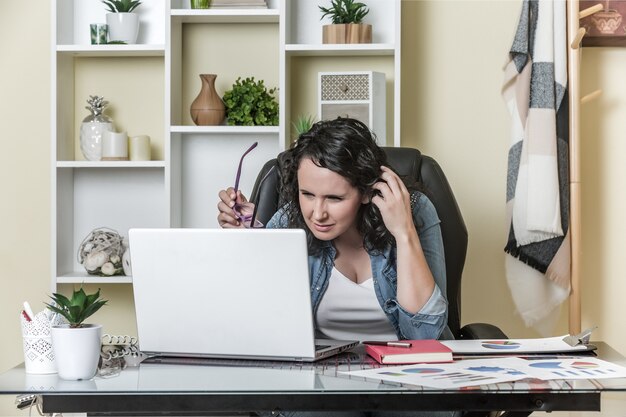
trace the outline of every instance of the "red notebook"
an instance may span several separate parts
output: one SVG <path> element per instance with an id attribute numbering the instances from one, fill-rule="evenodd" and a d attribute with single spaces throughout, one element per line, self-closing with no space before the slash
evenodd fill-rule
<path id="1" fill-rule="evenodd" d="M 437 340 L 429 339 L 423 340 L 405 340 L 401 341 L 411 343 L 411 347 L 394 347 L 382 345 L 365 344 L 367 353 L 377 361 L 382 364 L 399 364 L 422 363 L 449 362 L 453 362 L 452 350 Z"/>

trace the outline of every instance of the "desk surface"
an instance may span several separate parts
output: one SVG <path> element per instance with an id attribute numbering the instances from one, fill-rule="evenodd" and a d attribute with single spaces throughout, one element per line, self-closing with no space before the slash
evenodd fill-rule
<path id="1" fill-rule="evenodd" d="M 372 410 L 390 409 L 403 410 L 419 409 L 428 410 L 506 410 L 543 411 L 565 410 L 598 411 L 600 406 L 600 393 L 611 390 L 626 391 L 626 379 L 586 380 L 569 381 L 565 380 L 550 381 L 528 380 L 484 386 L 469 389 L 445 390 L 383 382 L 344 375 L 340 371 L 363 369 L 379 366 L 359 350 L 314 364 L 274 362 L 218 360 L 189 360 L 190 364 L 143 364 L 139 367 L 126 369 L 116 376 L 104 378 L 98 377 L 88 381 L 67 381 L 59 379 L 57 375 L 27 375 L 21 365 L 0 375 L 0 394 L 36 393 L 43 397 L 45 412 L 119 412 L 137 410 L 145 412 L 169 410 L 174 411 L 246 411 L 303 409 L 308 410 L 347 410 L 351 409 Z M 624 358 L 604 343 L 597 343 L 599 357 L 615 363 L 625 364 Z"/>

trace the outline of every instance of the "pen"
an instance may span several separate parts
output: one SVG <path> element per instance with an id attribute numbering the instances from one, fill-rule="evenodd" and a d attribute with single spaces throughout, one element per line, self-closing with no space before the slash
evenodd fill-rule
<path id="1" fill-rule="evenodd" d="M 30 319 L 27 321 L 30 321 L 34 319 L 34 314 L 28 302 L 26 300 L 23 304 L 24 310 L 23 310 L 28 318 Z"/>
<path id="2" fill-rule="evenodd" d="M 380 345 L 392 347 L 410 348 L 413 345 L 409 342 L 401 341 L 387 341 L 389 342 L 383 341 L 365 341 L 361 342 L 364 344 L 375 345 Z"/>
<path id="3" fill-rule="evenodd" d="M 23 309 L 21 312 L 21 313 L 24 318 L 27 322 L 31 322 L 32 321 L 30 317 L 28 315 Z"/>

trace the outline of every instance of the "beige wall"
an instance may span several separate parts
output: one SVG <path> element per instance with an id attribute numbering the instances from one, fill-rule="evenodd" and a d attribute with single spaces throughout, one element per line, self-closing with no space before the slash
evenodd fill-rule
<path id="1" fill-rule="evenodd" d="M 514 31 L 521 1 L 460 1 L 403 1 L 402 128 L 402 145 L 417 147 L 440 161 L 457 196 L 470 233 L 470 245 L 463 290 L 463 322 L 486 321 L 497 324 L 513 337 L 537 336 L 526 328 L 515 314 L 504 278 L 503 267 L 505 177 L 508 146 L 509 117 L 499 94 L 502 77 L 501 69 Z M 0 179 L 4 193 L 0 205 L 0 228 L 3 232 L 0 254 L 0 333 L 4 337 L 0 358 L 0 372 L 22 361 L 21 339 L 17 317 L 22 301 L 28 299 L 34 304 L 45 300 L 50 291 L 49 276 L 50 198 L 49 163 L 49 3 L 41 0 L 36 8 L 32 2 L 0 1 L 0 49 L 3 58 L 0 67 L 0 119 L 2 123 Z M 622 74 L 626 64 L 626 48 L 589 48 L 584 50 L 582 91 L 604 88 L 605 93 L 601 98 L 585 106 L 582 112 L 583 156 L 583 327 L 594 324 L 600 325 L 596 337 L 607 341 L 621 352 L 626 352 L 626 337 L 620 324 L 622 299 L 626 289 L 626 281 L 620 261 L 624 245 L 626 197 L 620 186 L 626 182 L 626 170 L 623 160 L 626 150 L 623 121 L 626 110 L 626 83 Z M 98 315 L 107 332 L 132 332 L 132 296 L 127 286 L 106 287 L 112 306 Z M 0 415 L 17 415 L 10 397 L 0 400 Z M 566 318 L 564 313 L 555 333 L 566 332 Z M 305 94 L 314 97 L 312 85 Z"/>
<path id="2" fill-rule="evenodd" d="M 0 244 L 0 330 L 3 340 L 0 350 L 0 370 L 4 371 L 23 360 L 19 319 L 21 304 L 24 300 L 43 300 L 50 289 L 50 183 L 49 179 L 50 165 L 50 84 L 49 7 L 47 1 L 39 0 L 37 6 L 31 2 L 9 1 L 0 1 L 0 52 L 2 56 L 0 67 L 0 123 L 2 127 L 0 159 L 0 178 L 2 193 L 0 200 L 0 229 L 3 235 Z M 12 405 L 13 397 L 0 397 L 0 415 L 14 415 L 19 414 Z"/>
<path id="3" fill-rule="evenodd" d="M 505 218 L 506 165 L 509 142 L 509 116 L 500 94 L 502 79 L 502 67 L 513 36 L 521 2 L 505 1 L 403 1 L 402 72 L 402 145 L 414 146 L 438 160 L 451 183 L 467 225 L 469 236 L 468 259 L 463 280 L 462 314 L 463 322 L 489 322 L 499 325 L 508 335 L 516 337 L 535 336 L 534 332 L 527 330 L 514 312 L 504 275 L 504 246 L 507 229 Z"/>

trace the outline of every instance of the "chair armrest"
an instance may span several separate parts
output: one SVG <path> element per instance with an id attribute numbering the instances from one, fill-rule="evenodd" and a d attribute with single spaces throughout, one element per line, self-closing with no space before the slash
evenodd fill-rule
<path id="1" fill-rule="evenodd" d="M 509 339 L 504 332 L 496 326 L 486 323 L 472 323 L 462 327 L 460 330 L 460 339 Z"/>

